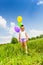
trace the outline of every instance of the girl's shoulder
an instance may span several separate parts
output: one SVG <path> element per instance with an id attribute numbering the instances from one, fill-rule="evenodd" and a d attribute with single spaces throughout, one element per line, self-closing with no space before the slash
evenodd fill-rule
<path id="1" fill-rule="evenodd" d="M 23 31 L 18 32 L 21 33 L 25 33 L 26 31 L 21 32 Z"/>

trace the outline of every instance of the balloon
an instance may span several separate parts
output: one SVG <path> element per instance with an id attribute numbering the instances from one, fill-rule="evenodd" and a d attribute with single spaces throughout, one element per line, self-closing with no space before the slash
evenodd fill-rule
<path id="1" fill-rule="evenodd" d="M 19 28 L 22 24 L 23 23 L 18 22 L 18 23 Z"/>
<path id="2" fill-rule="evenodd" d="M 14 29 L 18 34 L 20 32 L 20 28 L 17 26 L 15 26 Z"/>
<path id="3" fill-rule="evenodd" d="M 18 22 L 22 22 L 22 16 L 18 16 L 17 19 Z"/>

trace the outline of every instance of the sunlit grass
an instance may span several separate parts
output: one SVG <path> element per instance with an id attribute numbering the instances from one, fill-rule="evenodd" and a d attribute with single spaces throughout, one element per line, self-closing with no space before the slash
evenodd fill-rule
<path id="1" fill-rule="evenodd" d="M 27 46 L 28 44 L 28 54 L 25 54 L 22 48 L 21 47 L 20 43 L 12 44 L 13 43 L 9 44 L 6 44 L 0 45 L 0 65 L 43 65 L 43 38 L 39 39 L 33 40 L 28 41 Z"/>

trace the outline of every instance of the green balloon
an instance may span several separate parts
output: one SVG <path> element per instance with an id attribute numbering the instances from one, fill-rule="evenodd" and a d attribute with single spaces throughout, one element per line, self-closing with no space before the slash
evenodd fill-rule
<path id="1" fill-rule="evenodd" d="M 19 28 L 22 24 L 23 23 L 18 22 L 18 23 Z"/>

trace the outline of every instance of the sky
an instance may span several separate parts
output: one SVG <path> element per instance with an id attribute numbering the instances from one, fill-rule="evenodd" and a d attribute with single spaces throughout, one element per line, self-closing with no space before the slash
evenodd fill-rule
<path id="1" fill-rule="evenodd" d="M 13 27 L 18 25 L 17 18 L 18 16 L 22 16 L 23 20 L 22 23 L 24 24 L 26 32 L 28 33 L 29 37 L 33 37 L 43 34 L 43 0 L 0 0 L 0 43 L 7 43 L 11 41 L 11 39 L 13 36 L 16 37 L 18 36 L 18 33 L 15 32 L 13 28 L 15 28 Z"/>

